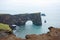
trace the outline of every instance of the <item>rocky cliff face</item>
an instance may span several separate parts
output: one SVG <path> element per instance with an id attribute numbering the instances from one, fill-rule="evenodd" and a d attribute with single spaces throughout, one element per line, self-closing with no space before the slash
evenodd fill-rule
<path id="1" fill-rule="evenodd" d="M 0 14 L 0 23 L 6 23 L 4 24 L 14 25 L 12 24 L 20 26 L 21 25 L 25 25 L 26 21 L 30 20 L 34 23 L 32 24 L 38 25 L 42 25 L 41 17 L 40 13 L 34 13 L 30 14 L 22 14 L 14 15 L 4 14 Z"/>
<path id="2" fill-rule="evenodd" d="M 50 27 L 49 30 L 51 30 L 47 33 L 45 34 L 35 35 L 37 34 L 26 35 L 26 39 L 17 38 L 11 31 L 4 30 L 0 30 L 0 40 L 60 40 L 60 28 L 56 28 Z"/>

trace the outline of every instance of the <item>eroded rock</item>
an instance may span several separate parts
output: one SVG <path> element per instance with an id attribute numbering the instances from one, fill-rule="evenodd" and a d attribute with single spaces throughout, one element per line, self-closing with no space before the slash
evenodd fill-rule
<path id="1" fill-rule="evenodd" d="M 21 25 L 25 25 L 26 21 L 31 20 L 32 21 L 34 25 L 42 25 L 41 14 L 40 12 L 37 13 L 25 14 L 11 15 L 9 14 L 0 14 L 0 23 L 3 23 L 11 25 L 16 25 L 20 26 Z"/>

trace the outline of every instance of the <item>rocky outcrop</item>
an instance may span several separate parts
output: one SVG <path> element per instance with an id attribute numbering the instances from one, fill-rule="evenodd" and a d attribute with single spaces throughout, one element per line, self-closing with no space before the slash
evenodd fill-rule
<path id="1" fill-rule="evenodd" d="M 25 39 L 18 38 L 10 31 L 4 30 L 0 30 L 0 40 L 23 40 Z"/>
<path id="2" fill-rule="evenodd" d="M 3 23 L 11 25 L 16 25 L 20 26 L 21 25 L 25 25 L 26 21 L 31 20 L 32 21 L 34 25 L 42 25 L 41 17 L 40 13 L 32 13 L 30 14 L 20 14 L 16 15 L 4 14 L 0 14 L 0 23 Z"/>
<path id="3" fill-rule="evenodd" d="M 41 14 L 41 16 L 46 16 L 46 14 Z"/>
<path id="4" fill-rule="evenodd" d="M 26 39 L 17 38 L 11 31 L 5 30 L 0 30 L 0 40 L 60 40 L 60 28 L 56 28 L 50 27 L 49 30 L 51 30 L 47 33 L 45 34 L 35 35 L 37 34 L 26 35 Z"/>
<path id="5" fill-rule="evenodd" d="M 39 35 L 34 34 L 30 35 L 26 35 L 26 39 L 29 40 L 60 40 L 60 28 L 56 28 L 50 27 L 49 29 L 50 31 L 48 33 Z"/>
<path id="6" fill-rule="evenodd" d="M 25 25 L 26 21 L 31 20 L 32 21 L 34 25 L 42 25 L 41 17 L 40 13 L 32 13 L 30 14 L 20 14 L 16 15 L 4 14 L 0 14 L 0 23 L 7 24 L 9 25 L 12 30 L 15 29 L 16 26 L 11 26 L 13 25 L 22 26 L 20 25 Z"/>

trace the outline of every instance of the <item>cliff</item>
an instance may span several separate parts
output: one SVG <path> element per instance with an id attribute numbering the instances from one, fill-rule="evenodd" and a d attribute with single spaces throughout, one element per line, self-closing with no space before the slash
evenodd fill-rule
<path id="1" fill-rule="evenodd" d="M 41 13 L 32 13 L 30 14 L 20 14 L 16 15 L 4 14 L 0 14 L 0 23 L 4 23 L 10 25 L 11 26 L 12 25 L 16 25 L 20 26 L 21 25 L 25 25 L 26 21 L 31 20 L 32 21 L 34 25 L 42 25 L 41 17 Z"/>
<path id="2" fill-rule="evenodd" d="M 12 32 L 5 30 L 0 30 L 0 40 L 60 40 L 60 28 L 56 28 L 50 27 L 49 30 L 51 30 L 47 33 L 45 34 L 35 35 L 37 34 L 26 35 L 26 39 L 17 38 Z"/>

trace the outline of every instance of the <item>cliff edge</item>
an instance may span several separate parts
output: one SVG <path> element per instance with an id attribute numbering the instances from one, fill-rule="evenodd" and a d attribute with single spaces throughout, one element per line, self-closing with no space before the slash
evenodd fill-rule
<path id="1" fill-rule="evenodd" d="M 9 31 L 4 30 L 0 30 L 0 40 L 60 40 L 60 28 L 49 27 L 48 29 L 51 30 L 47 33 L 45 34 L 35 35 L 37 34 L 26 35 L 26 39 L 17 38 L 16 36 Z"/>

